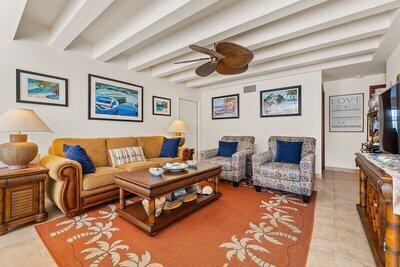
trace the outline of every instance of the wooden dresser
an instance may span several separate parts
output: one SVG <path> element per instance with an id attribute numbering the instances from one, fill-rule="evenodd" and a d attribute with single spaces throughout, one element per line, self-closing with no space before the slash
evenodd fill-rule
<path id="1" fill-rule="evenodd" d="M 41 166 L 37 165 L 25 169 L 17 170 L 0 169 L 0 236 L 6 233 L 8 229 L 22 224 L 34 221 L 39 222 L 43 221 L 47 219 L 47 213 L 44 207 L 44 187 L 47 176 L 47 169 Z"/>
<path id="2" fill-rule="evenodd" d="M 400 216 L 393 213 L 392 193 L 393 193 L 392 177 L 370 161 L 366 157 L 360 153 L 356 153 L 356 164 L 359 168 L 360 189 L 360 202 L 357 206 L 358 211 L 377 266 L 381 266 L 400 267 Z"/>

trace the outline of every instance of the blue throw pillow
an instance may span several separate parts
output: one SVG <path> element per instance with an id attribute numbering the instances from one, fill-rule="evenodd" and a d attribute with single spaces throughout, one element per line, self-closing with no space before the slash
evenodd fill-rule
<path id="1" fill-rule="evenodd" d="M 231 157 L 233 154 L 237 152 L 237 150 L 238 142 L 233 142 L 219 141 L 219 146 L 217 156 L 227 157 Z"/>
<path id="2" fill-rule="evenodd" d="M 164 138 L 162 147 L 159 158 L 160 157 L 170 157 L 174 158 L 177 156 L 179 144 L 180 142 L 180 138 Z"/>
<path id="3" fill-rule="evenodd" d="M 275 162 L 290 163 L 295 164 L 299 164 L 301 159 L 301 154 L 303 142 L 291 142 L 279 141 L 278 139 L 277 143 L 276 152 Z"/>
<path id="4" fill-rule="evenodd" d="M 95 167 L 92 161 L 85 151 L 85 149 L 78 145 L 74 145 L 70 146 L 71 145 L 64 144 L 63 149 L 65 157 L 69 159 L 74 160 L 80 163 L 82 167 L 83 174 L 92 173 L 96 172 L 95 171 Z"/>

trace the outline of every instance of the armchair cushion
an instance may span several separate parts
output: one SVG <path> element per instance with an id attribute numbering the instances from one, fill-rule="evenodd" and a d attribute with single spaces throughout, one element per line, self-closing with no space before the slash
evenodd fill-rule
<path id="1" fill-rule="evenodd" d="M 303 142 L 289 142 L 278 140 L 277 141 L 277 148 L 275 160 L 277 162 L 286 163 L 299 164 L 301 159 L 301 154 Z"/>
<path id="2" fill-rule="evenodd" d="M 204 162 L 216 164 L 218 164 L 222 166 L 222 170 L 224 171 L 228 171 L 231 170 L 232 166 L 232 161 L 230 157 L 215 156 L 217 157 L 213 157 L 205 159 Z"/>
<path id="3" fill-rule="evenodd" d="M 300 167 L 298 164 L 294 164 L 277 162 L 270 162 L 265 164 L 260 167 L 260 175 L 270 178 L 285 180 L 297 182 L 300 181 Z"/>
<path id="4" fill-rule="evenodd" d="M 237 152 L 238 142 L 233 142 L 219 141 L 219 145 L 218 152 L 217 156 L 226 157 L 230 157 L 235 153 Z"/>

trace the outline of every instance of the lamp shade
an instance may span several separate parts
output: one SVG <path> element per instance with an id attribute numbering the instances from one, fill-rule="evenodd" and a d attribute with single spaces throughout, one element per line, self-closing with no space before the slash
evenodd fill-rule
<path id="1" fill-rule="evenodd" d="M 180 120 L 175 120 L 170 126 L 167 130 L 167 132 L 182 133 L 186 132 L 188 131 L 185 124 Z"/>
<path id="2" fill-rule="evenodd" d="M 0 117 L 0 132 L 52 132 L 51 130 L 45 123 L 33 110 L 29 109 L 18 109 L 14 108 L 6 111 Z"/>

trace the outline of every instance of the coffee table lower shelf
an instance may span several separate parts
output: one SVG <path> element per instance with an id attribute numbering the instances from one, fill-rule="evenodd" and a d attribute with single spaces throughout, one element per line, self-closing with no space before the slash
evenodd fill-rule
<path id="1" fill-rule="evenodd" d="M 178 208 L 171 210 L 163 211 L 161 215 L 155 219 L 155 223 L 152 225 L 149 224 L 148 216 L 143 207 L 141 201 L 136 202 L 132 204 L 127 205 L 124 209 L 117 209 L 118 215 L 130 222 L 148 234 L 152 236 L 156 234 L 159 230 L 172 223 L 178 220 L 189 213 L 198 209 L 208 203 L 219 198 L 223 194 L 219 192 L 215 194 L 215 192 L 210 195 L 198 195 L 197 199 L 190 202 L 184 203 Z"/>

